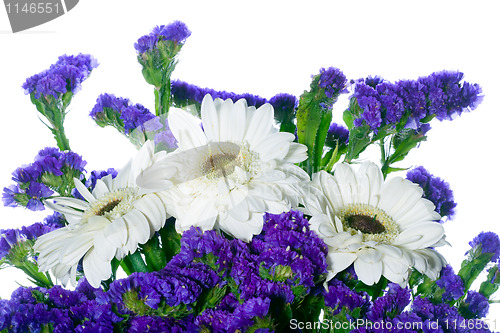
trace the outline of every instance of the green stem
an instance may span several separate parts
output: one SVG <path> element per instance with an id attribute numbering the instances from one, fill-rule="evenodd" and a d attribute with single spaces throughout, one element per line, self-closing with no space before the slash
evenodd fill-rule
<path id="1" fill-rule="evenodd" d="M 27 275 L 31 278 L 32 278 L 34 283 L 39 286 L 41 287 L 50 288 L 54 286 L 53 282 L 51 280 L 49 275 L 47 274 L 42 273 L 37 270 L 37 266 L 34 264 L 30 265 L 29 263 L 25 262 L 24 264 L 17 266 L 20 269 Z"/>
<path id="2" fill-rule="evenodd" d="M 62 151 L 67 151 L 71 150 L 69 143 L 69 141 L 66 136 L 65 133 L 64 128 L 61 121 L 61 124 L 56 126 L 52 129 L 52 134 L 53 132 L 58 148 Z"/>
<path id="3" fill-rule="evenodd" d="M 162 85 L 158 87 L 155 87 L 155 100 L 156 108 L 155 106 L 157 116 L 164 115 L 168 114 L 169 106 L 170 108 L 171 90 L 171 84 L 170 79 L 165 77 L 164 80 L 166 82 L 162 82 Z"/>

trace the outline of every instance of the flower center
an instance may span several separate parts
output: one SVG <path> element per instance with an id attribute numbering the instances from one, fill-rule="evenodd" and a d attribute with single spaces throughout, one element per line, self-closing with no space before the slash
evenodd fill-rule
<path id="1" fill-rule="evenodd" d="M 352 228 L 360 231 L 367 234 L 380 234 L 387 230 L 386 229 L 383 224 L 376 220 L 376 216 L 370 217 L 372 216 L 360 215 L 351 215 L 346 218 L 347 225 Z"/>
<path id="2" fill-rule="evenodd" d="M 95 216 L 102 216 L 112 221 L 113 220 L 122 216 L 134 208 L 133 206 L 133 202 L 138 199 L 137 193 L 137 189 L 133 188 L 125 188 L 106 193 L 91 203 L 90 207 L 85 211 L 81 220 L 87 222 L 90 217 Z"/>
<path id="3" fill-rule="evenodd" d="M 361 232 L 363 236 L 363 241 L 375 241 L 379 243 L 392 243 L 399 233 L 399 228 L 397 223 L 387 214 L 382 209 L 365 204 L 349 204 L 341 209 L 338 213 L 338 215 L 343 224 L 345 229 L 353 235 Z"/>
<path id="4" fill-rule="evenodd" d="M 202 163 L 201 168 L 203 173 L 206 177 L 210 179 L 214 179 L 227 176 L 233 173 L 235 166 L 239 164 L 238 161 L 238 156 L 231 153 L 222 152 L 208 156 L 208 158 Z"/>

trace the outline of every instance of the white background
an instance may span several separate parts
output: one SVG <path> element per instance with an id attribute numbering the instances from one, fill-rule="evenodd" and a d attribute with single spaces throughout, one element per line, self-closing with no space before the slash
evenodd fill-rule
<path id="1" fill-rule="evenodd" d="M 402 166 L 422 165 L 451 184 L 458 206 L 456 219 L 445 224 L 448 240 L 453 246 L 441 251 L 457 271 L 471 239 L 481 231 L 490 230 L 500 233 L 498 158 L 497 142 L 500 119 L 498 104 L 500 70 L 498 40 L 500 28 L 495 1 L 343 1 L 309 1 L 307 6 L 275 1 L 229 2 L 209 1 L 110 1 L 84 0 L 64 16 L 24 32 L 12 34 L 5 11 L 0 7 L 0 140 L 1 144 L 0 189 L 12 184 L 10 173 L 20 165 L 30 163 L 41 148 L 56 145 L 50 133 L 38 120 L 36 110 L 20 87 L 26 78 L 47 68 L 62 54 L 91 53 L 101 62 L 72 101 L 66 123 L 66 129 L 72 149 L 89 161 L 86 170 L 120 168 L 134 152 L 135 148 L 112 128 L 101 129 L 88 116 L 98 95 L 105 92 L 128 98 L 151 109 L 154 105 L 153 89 L 142 79 L 133 44 L 139 37 L 150 32 L 154 26 L 180 20 L 186 23 L 192 32 L 182 52 L 174 77 L 205 87 L 242 93 L 249 92 L 268 98 L 283 91 L 299 96 L 309 86 L 311 74 L 316 74 L 321 67 L 335 66 L 341 69 L 350 80 L 377 74 L 389 80 L 412 79 L 445 69 L 464 71 L 466 81 L 481 84 L 486 98 L 478 109 L 452 122 L 433 121 L 428 139 L 403 162 Z M 35 213 L 18 208 L 0 207 L 0 228 L 12 228 L 40 221 L 50 212 Z M 27 284 L 22 274 L 13 269 L 0 270 L 0 297 L 7 299 L 18 284 Z M 346 102 L 343 98 L 334 109 L 334 119 L 340 120 Z M 500 313 L 498 305 L 490 311 L 490 320 L 498 318 L 496 330 L 500 330 Z"/>

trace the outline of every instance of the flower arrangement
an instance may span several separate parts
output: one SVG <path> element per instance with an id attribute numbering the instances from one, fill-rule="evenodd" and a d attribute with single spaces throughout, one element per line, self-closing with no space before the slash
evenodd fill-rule
<path id="1" fill-rule="evenodd" d="M 492 232 L 483 232 L 472 239 L 466 257 L 456 273 L 438 250 L 447 244 L 443 224 L 454 216 L 456 205 L 450 185 L 421 166 L 407 170 L 395 165 L 426 140 L 432 119 L 452 120 L 465 111 L 475 109 L 482 100 L 480 85 L 464 82 L 462 72 L 438 72 L 418 79 L 391 82 L 375 77 L 349 81 L 338 68 L 322 68 L 301 97 L 281 93 L 269 99 L 204 88 L 171 78 L 179 52 L 191 33 L 182 21 L 155 28 L 134 44 L 145 81 L 154 86 L 155 112 L 125 98 L 100 94 L 90 115 L 100 127 L 113 126 L 139 149 L 126 165 L 88 172 L 83 158 L 71 149 L 64 127 L 66 108 L 99 63 L 90 55 L 62 56 L 47 70 L 28 78 L 23 86 L 58 145 L 41 149 L 32 162 L 13 171 L 13 184 L 3 189 L 3 203 L 7 206 L 53 211 L 43 222 L 19 229 L 1 229 L 0 266 L 20 268 L 37 287 L 19 287 L 8 300 L 0 300 L 0 332 L 352 332 L 489 332 L 495 329 L 485 318 L 499 284 L 500 237 Z M 343 113 L 344 124 L 332 123 L 332 106 L 342 94 L 350 94 L 348 109 Z M 359 157 L 369 147 L 380 148 L 380 165 Z"/>

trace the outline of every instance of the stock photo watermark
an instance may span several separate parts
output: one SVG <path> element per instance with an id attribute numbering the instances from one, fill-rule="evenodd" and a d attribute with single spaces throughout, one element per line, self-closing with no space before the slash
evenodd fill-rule
<path id="1" fill-rule="evenodd" d="M 3 0 L 12 31 L 14 33 L 26 30 L 38 26 L 55 19 L 65 14 L 76 6 L 79 0 L 53 0 L 41 1 L 19 0 Z"/>
<path id="2" fill-rule="evenodd" d="M 485 319 L 479 319 L 459 320 L 455 319 L 433 320 L 429 320 L 425 322 L 398 322 L 394 323 L 390 321 L 380 321 L 374 322 L 364 319 L 355 319 L 344 321 L 327 320 L 311 322 L 298 321 L 297 319 L 290 320 L 289 328 L 292 329 L 308 330 L 315 329 L 327 329 L 332 332 L 339 331 L 354 330 L 363 328 L 373 330 L 409 330 L 420 331 L 424 329 L 429 330 L 436 330 L 440 329 L 455 330 L 459 329 L 472 330 L 496 330 L 498 321 Z"/>

